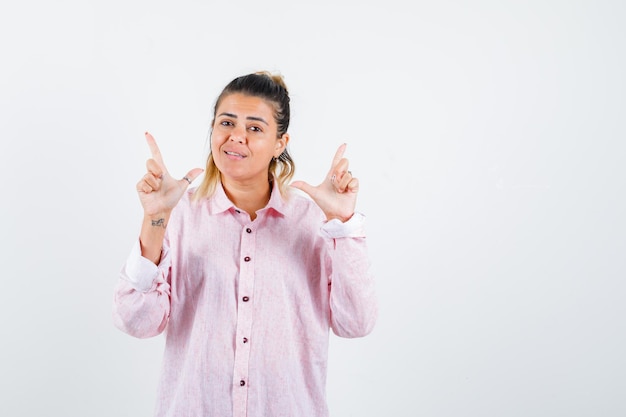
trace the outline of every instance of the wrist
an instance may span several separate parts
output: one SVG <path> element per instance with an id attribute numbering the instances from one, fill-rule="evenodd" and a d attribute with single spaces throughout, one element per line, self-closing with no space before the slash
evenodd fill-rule
<path id="1" fill-rule="evenodd" d="M 329 222 L 336 219 L 343 223 L 347 222 L 348 221 L 353 217 L 354 213 L 352 213 L 348 215 L 328 215 L 326 216 L 327 220 L 327 222 Z"/>
<path id="2" fill-rule="evenodd" d="M 167 224 L 171 215 L 171 211 L 161 211 L 163 212 L 158 212 L 154 213 L 144 212 L 144 223 L 148 223 L 149 224 L 154 223 Z"/>
<path id="3" fill-rule="evenodd" d="M 170 218 L 169 213 L 159 213 L 149 214 L 145 213 L 140 235 L 140 244 L 142 256 L 148 259 L 158 265 L 161 257 L 161 253 L 164 237 L 166 233 L 166 228 Z"/>

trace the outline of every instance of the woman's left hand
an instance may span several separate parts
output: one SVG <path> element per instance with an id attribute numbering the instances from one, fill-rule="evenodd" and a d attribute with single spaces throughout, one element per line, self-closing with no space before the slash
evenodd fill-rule
<path id="1" fill-rule="evenodd" d="M 349 163 L 347 159 L 343 157 L 347 144 L 342 144 L 338 149 L 334 157 L 329 171 L 324 181 L 317 186 L 313 186 L 303 181 L 295 181 L 291 183 L 292 187 L 299 189 L 308 194 L 321 209 L 325 214 L 328 221 L 336 218 L 344 222 L 350 219 L 354 213 L 359 185 L 358 179 L 353 176 L 349 169 Z"/>

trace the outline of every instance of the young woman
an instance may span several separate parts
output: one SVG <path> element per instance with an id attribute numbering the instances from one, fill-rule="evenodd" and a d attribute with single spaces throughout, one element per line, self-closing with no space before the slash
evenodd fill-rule
<path id="1" fill-rule="evenodd" d="M 124 266 L 114 295 L 113 320 L 118 329 L 141 339 L 165 332 L 166 341 L 155 416 L 328 417 L 325 388 L 327 369 L 329 329 L 342 338 L 367 336 L 376 322 L 377 308 L 373 279 L 369 272 L 363 215 L 355 211 L 359 183 L 349 170 L 348 160 L 344 158 L 345 144 L 339 147 L 324 182 L 315 187 L 301 181 L 290 182 L 296 166 L 288 152 L 290 112 L 289 94 L 281 76 L 260 72 L 236 78 L 225 87 L 215 103 L 211 137 L 211 150 L 202 184 L 197 188 L 187 188 L 204 170 L 195 168 L 182 179 L 174 179 L 168 172 L 153 136 L 145 134 L 152 156 L 147 163 L 147 172 L 136 186 L 145 213 L 139 239 Z"/>

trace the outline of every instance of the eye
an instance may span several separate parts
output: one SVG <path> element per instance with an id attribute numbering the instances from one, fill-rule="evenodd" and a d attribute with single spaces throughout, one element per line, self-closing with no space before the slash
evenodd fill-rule
<path id="1" fill-rule="evenodd" d="M 233 123 L 231 121 L 227 120 L 222 120 L 220 123 L 220 125 L 225 126 L 233 126 Z"/>
<path id="2" fill-rule="evenodd" d="M 258 126 L 250 126 L 249 129 L 254 132 L 263 132 L 263 130 Z"/>

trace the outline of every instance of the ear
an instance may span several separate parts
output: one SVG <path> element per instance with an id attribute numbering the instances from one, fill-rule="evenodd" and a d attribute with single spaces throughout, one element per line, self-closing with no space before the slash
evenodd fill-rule
<path id="1" fill-rule="evenodd" d="M 277 158 L 279 157 L 286 147 L 289 141 L 290 137 L 288 133 L 286 133 L 276 140 L 276 145 L 275 150 L 274 157 Z"/>

